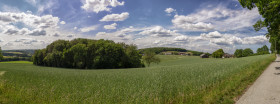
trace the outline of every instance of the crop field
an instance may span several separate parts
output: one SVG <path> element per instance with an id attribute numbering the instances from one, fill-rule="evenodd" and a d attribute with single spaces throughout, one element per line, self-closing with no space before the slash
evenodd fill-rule
<path id="1" fill-rule="evenodd" d="M 162 62 L 158 64 L 153 64 L 149 67 L 143 68 L 121 69 L 87 70 L 81 70 L 60 68 L 44 67 L 36 66 L 27 62 L 16 62 L 0 63 L 0 103 L 25 103 L 29 104 L 54 103 L 110 103 L 156 103 L 160 104 L 165 103 L 188 103 L 192 104 L 205 103 L 233 103 L 237 96 L 239 96 L 262 72 L 276 57 L 273 55 L 263 55 L 240 58 L 220 59 L 203 59 L 193 56 L 158 56 L 161 58 Z"/>

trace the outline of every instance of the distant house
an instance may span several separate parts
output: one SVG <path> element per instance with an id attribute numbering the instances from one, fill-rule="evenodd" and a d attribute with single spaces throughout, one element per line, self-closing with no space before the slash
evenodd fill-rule
<path id="1" fill-rule="evenodd" d="M 187 54 L 184 52 L 179 52 L 178 55 L 182 55 L 185 56 Z"/>
<path id="2" fill-rule="evenodd" d="M 186 55 L 191 56 L 193 56 L 193 53 L 191 52 L 186 52 Z"/>
<path id="3" fill-rule="evenodd" d="M 210 57 L 206 54 L 201 54 L 200 57 L 203 58 L 208 58 Z"/>
<path id="4" fill-rule="evenodd" d="M 226 53 L 221 57 L 224 58 L 230 58 L 234 57 L 234 55 Z"/>

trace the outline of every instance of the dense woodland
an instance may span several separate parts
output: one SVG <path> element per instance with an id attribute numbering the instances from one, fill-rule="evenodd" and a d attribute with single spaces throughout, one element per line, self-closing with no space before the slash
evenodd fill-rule
<path id="1" fill-rule="evenodd" d="M 141 57 L 142 57 L 139 53 L 136 46 L 134 45 L 127 45 L 123 43 L 116 43 L 112 41 L 108 40 L 101 40 L 80 39 L 76 39 L 71 41 L 62 40 L 58 40 L 49 45 L 44 49 L 39 50 L 35 51 L 34 55 L 33 56 L 33 64 L 38 65 L 44 66 L 59 67 L 73 68 L 90 69 L 99 69 L 120 68 L 129 68 L 144 67 L 144 65 L 141 61 Z"/>
<path id="2" fill-rule="evenodd" d="M 166 47 L 155 47 L 151 48 L 139 49 L 139 52 L 143 54 L 144 52 L 149 51 L 153 52 L 157 54 L 161 54 L 159 53 L 169 51 L 184 52 L 192 52 L 194 56 L 198 56 L 204 53 L 202 52 L 187 50 L 182 48 L 178 48 Z"/>

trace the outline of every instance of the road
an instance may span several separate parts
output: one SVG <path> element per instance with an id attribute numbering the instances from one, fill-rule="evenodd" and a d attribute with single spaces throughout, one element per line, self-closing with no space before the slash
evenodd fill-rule
<path id="1" fill-rule="evenodd" d="M 261 75 L 247 91 L 241 97 L 236 103 L 237 104 L 280 104 L 280 56 L 278 55 L 277 54 L 277 59 L 272 63 L 270 65 Z"/>

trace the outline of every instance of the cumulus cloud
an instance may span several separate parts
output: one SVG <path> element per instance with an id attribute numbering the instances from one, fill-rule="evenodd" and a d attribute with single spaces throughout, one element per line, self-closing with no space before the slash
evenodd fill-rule
<path id="1" fill-rule="evenodd" d="M 184 35 L 180 35 L 182 36 L 178 36 L 173 39 L 176 41 L 188 41 L 189 39 L 190 38 Z"/>
<path id="2" fill-rule="evenodd" d="M 57 33 L 56 33 L 52 36 L 57 37 L 61 36 Z"/>
<path id="3" fill-rule="evenodd" d="M 67 23 L 65 21 L 61 21 L 61 22 L 59 23 L 63 25 Z"/>
<path id="4" fill-rule="evenodd" d="M 75 35 L 71 34 L 66 36 L 69 38 L 75 37 L 73 36 Z"/>
<path id="5" fill-rule="evenodd" d="M 111 11 L 112 8 L 110 7 L 115 7 L 124 5 L 124 1 L 120 2 L 117 0 L 86 0 L 83 2 L 83 6 L 81 8 L 89 12 L 93 12 L 98 13 L 102 11 Z"/>
<path id="6" fill-rule="evenodd" d="M 172 21 L 173 25 L 177 28 L 178 28 L 189 31 L 206 31 L 213 30 L 214 28 L 214 27 L 211 23 L 197 22 L 196 23 L 197 18 L 196 17 L 192 17 L 181 15 L 175 15 Z"/>
<path id="7" fill-rule="evenodd" d="M 140 34 L 148 35 L 152 36 L 161 37 L 170 37 L 176 34 L 176 31 L 168 30 L 160 26 L 153 26 L 155 27 L 151 27 L 151 28 L 141 32 Z"/>
<path id="8" fill-rule="evenodd" d="M 41 29 L 37 29 L 32 31 L 27 35 L 36 36 L 45 36 L 46 35 L 46 31 Z"/>
<path id="9" fill-rule="evenodd" d="M 268 40 L 265 36 L 254 36 L 252 37 L 246 37 L 243 39 L 243 41 L 244 39 L 243 44 L 264 44 L 269 41 Z"/>
<path id="10" fill-rule="evenodd" d="M 35 42 L 38 42 L 38 40 L 30 38 L 23 38 L 21 39 L 16 39 L 14 42 L 25 44 L 31 44 Z"/>
<path id="11" fill-rule="evenodd" d="M 110 14 L 103 17 L 100 21 L 123 21 L 129 17 L 129 13 L 128 12 L 124 12 L 120 14 Z"/>
<path id="12" fill-rule="evenodd" d="M 177 11 L 175 9 L 171 8 L 167 8 L 166 7 L 165 12 L 170 14 L 171 13 Z"/>
<path id="13" fill-rule="evenodd" d="M 209 7 L 204 8 L 197 10 L 197 12 L 187 15 L 175 15 L 172 21 L 173 25 L 177 28 L 180 28 L 184 30 L 193 31 L 203 31 L 216 30 L 223 31 L 236 30 L 245 28 L 250 27 L 259 19 L 261 18 L 261 17 L 258 12 L 257 8 L 252 9 L 251 11 L 246 9 L 238 9 L 236 10 L 230 9 L 223 5 L 217 5 L 219 6 L 209 8 Z"/>
<path id="14" fill-rule="evenodd" d="M 103 27 L 106 29 L 116 29 L 117 24 L 116 23 L 112 23 L 114 24 L 106 25 Z"/>
<path id="15" fill-rule="evenodd" d="M 98 25 L 94 25 L 92 26 L 81 28 L 80 27 L 80 31 L 84 33 L 87 32 L 89 32 L 97 29 L 98 27 Z"/>
<path id="16" fill-rule="evenodd" d="M 202 37 L 213 38 L 221 38 L 222 36 L 222 34 L 217 31 L 213 31 L 215 32 L 209 32 L 208 34 L 204 33 L 201 34 Z"/>
<path id="17" fill-rule="evenodd" d="M 0 23 L 6 24 L 15 23 L 22 23 L 33 28 L 58 28 L 59 17 L 54 17 L 51 15 L 38 16 L 30 14 L 22 13 L 3 12 L 0 12 Z"/>

